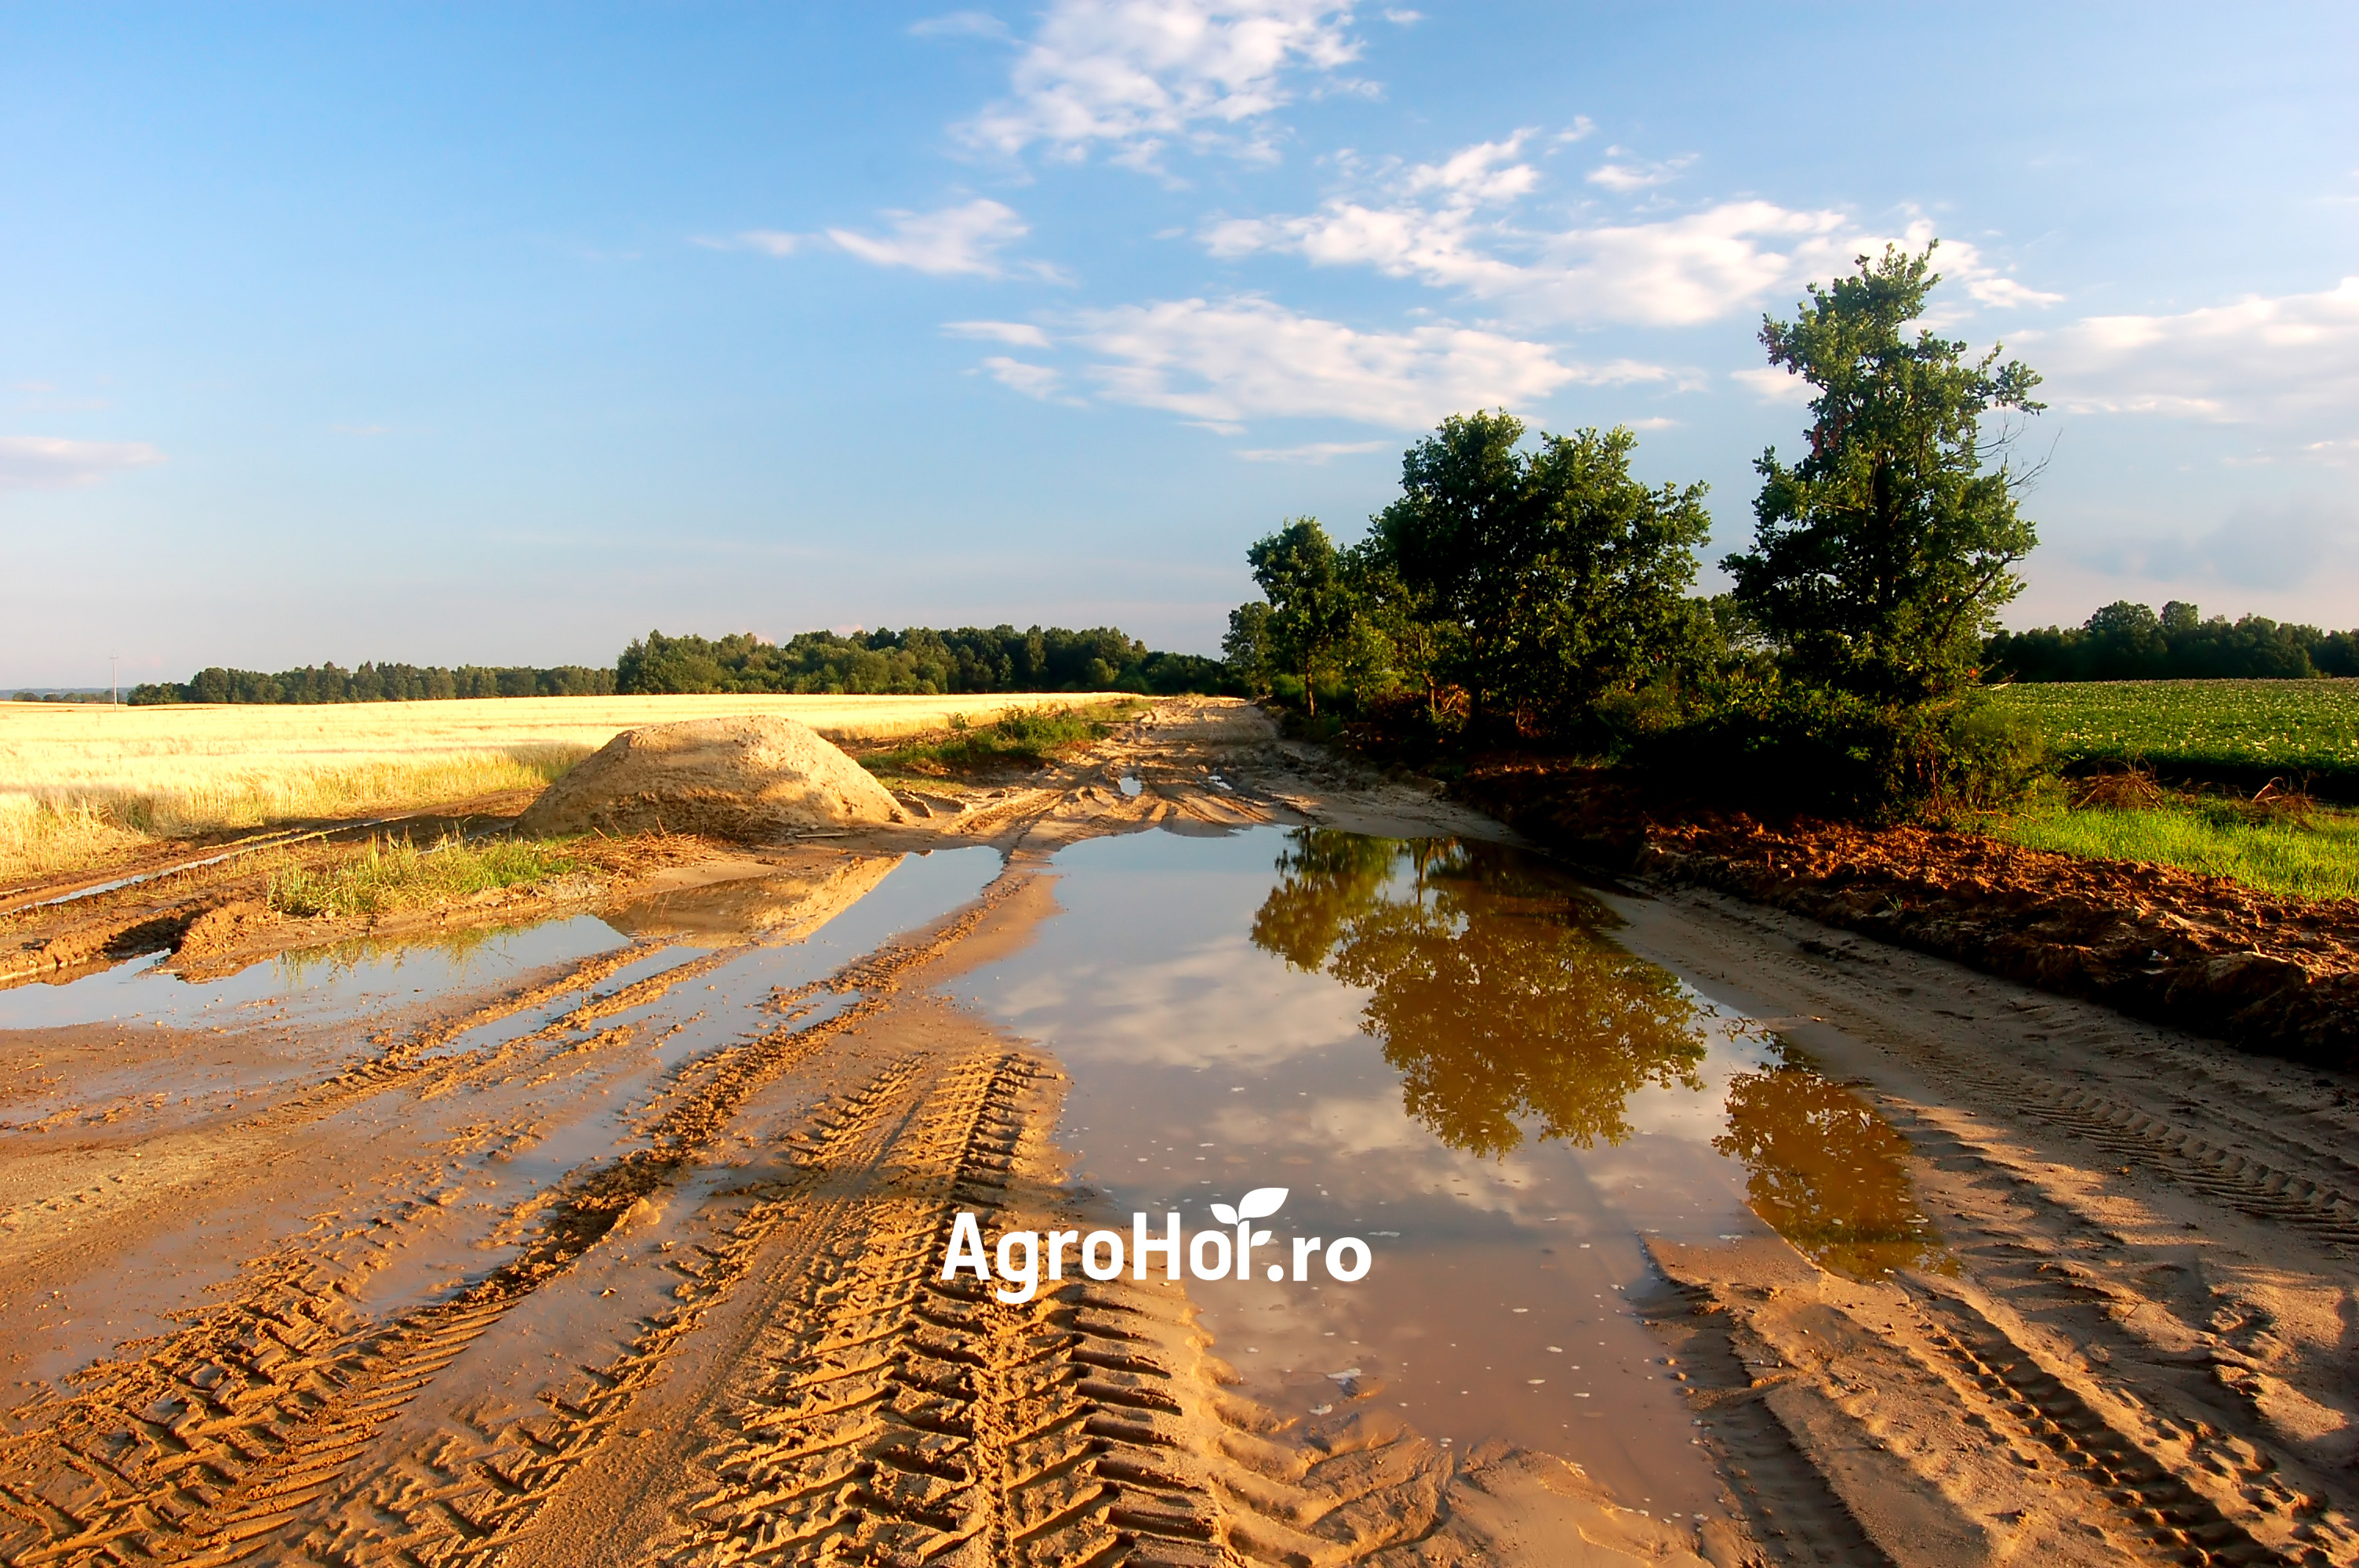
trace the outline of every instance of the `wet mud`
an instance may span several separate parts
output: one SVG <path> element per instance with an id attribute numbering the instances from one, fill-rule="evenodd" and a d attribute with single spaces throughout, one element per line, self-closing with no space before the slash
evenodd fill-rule
<path id="1" fill-rule="evenodd" d="M 1676 885 L 1585 890 L 1463 808 L 1279 741 L 1249 708 L 1179 701 L 1085 758 L 1026 784 L 932 790 L 915 826 L 823 845 L 660 847 L 595 893 L 459 929 L 350 933 L 315 951 L 256 932 L 204 965 L 129 955 L 75 981 L 0 989 L 1 1561 L 13 1563 L 2327 1563 L 2354 1561 L 2351 1085 L 1756 906 Z M 974 1213 L 985 1233 L 1103 1226 L 1286 1186 L 1281 1226 L 1364 1236 L 1375 1260 L 1356 1283 L 1063 1279 L 1016 1303 L 940 1268 L 951 1217 Z"/>

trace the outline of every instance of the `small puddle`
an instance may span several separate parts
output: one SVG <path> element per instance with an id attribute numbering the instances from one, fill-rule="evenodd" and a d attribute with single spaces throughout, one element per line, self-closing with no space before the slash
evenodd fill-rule
<path id="1" fill-rule="evenodd" d="M 163 968 L 169 955 L 150 954 L 60 985 L 28 984 L 0 991 L 0 1031 L 136 1021 L 198 1028 L 234 1020 L 236 1011 L 279 1001 L 300 1009 L 306 1023 L 360 1014 L 399 1000 L 487 985 L 528 969 L 587 957 L 626 945 L 626 938 L 595 917 L 582 915 L 528 926 L 432 934 L 398 941 L 362 941 L 288 952 L 221 979 L 190 982 Z"/>
<path id="2" fill-rule="evenodd" d="M 1157 833 L 1082 842 L 1058 852 L 1060 916 L 1023 953 L 967 978 L 956 989 L 1057 1054 L 1073 1077 L 1059 1139 L 1114 1222 L 1180 1210 L 1188 1231 L 1217 1227 L 1208 1207 L 1265 1186 L 1288 1190 L 1273 1227 L 1285 1236 L 1362 1237 L 1375 1261 L 1359 1282 L 1191 1281 L 1190 1293 L 1249 1393 L 1289 1415 L 1381 1405 L 1461 1449 L 1494 1437 L 1571 1456 L 1631 1506 L 1682 1518 L 1723 1512 L 1679 1379 L 1632 1301 L 1660 1287 L 1642 1247 L 1647 1238 L 1710 1245 L 1777 1229 L 1827 1265 L 1862 1273 L 1921 1260 L 1938 1245 L 1909 1193 L 1899 1138 L 1854 1096 L 1789 1059 L 1768 1033 L 1613 943 L 1611 914 L 1548 862 L 1499 847 L 1444 840 L 1396 841 L 1310 827 L 1201 838 Z"/>
<path id="3" fill-rule="evenodd" d="M 502 1220 L 571 1172 L 637 1143 L 639 1114 L 683 1065 L 780 1025 L 771 996 L 821 979 L 894 937 L 938 920 L 976 896 L 1002 870 L 1000 853 L 981 846 L 898 856 L 849 857 L 827 874 L 716 883 L 664 896 L 603 920 L 584 915 L 527 928 L 290 953 L 221 980 L 185 983 L 147 957 L 63 985 L 0 991 L 0 1031 L 93 1022 L 167 1021 L 182 1029 L 284 1024 L 289 1054 L 318 1053 L 322 1021 L 489 985 L 548 964 L 613 950 L 636 939 L 664 944 L 598 983 L 605 992 L 696 957 L 727 934 L 754 944 L 718 967 L 637 1006 L 600 1016 L 590 1029 L 630 1031 L 625 1048 L 588 1055 L 549 1083 L 511 1087 L 502 1112 L 533 1127 L 527 1139 L 464 1140 L 470 1151 L 446 1162 L 434 1181 L 450 1201 L 439 1245 L 403 1245 L 352 1292 L 348 1307 L 386 1315 L 478 1280 L 515 1254 Z M 248 1209 L 212 1213 L 210 1230 L 168 1232 L 127 1242 L 108 1271 L 112 1287 L 82 1294 L 70 1324 L 60 1319 L 18 1368 L 32 1382 L 55 1381 L 130 1336 L 161 1332 L 184 1294 L 235 1263 L 212 1237 L 305 1227 L 282 1212 L 288 1195 L 256 1188 Z M 129 1058 L 121 1068 L 78 1075 L 58 1089 L 85 1107 L 114 1094 L 200 1087 L 236 1095 L 259 1077 L 315 1075 L 321 1063 L 245 1054 L 219 1064 L 205 1051 L 184 1063 Z M 495 1051 L 577 1007 L 582 994 L 571 992 L 446 1042 L 436 1054 Z M 363 1106 L 352 1112 L 355 1136 L 375 1136 L 388 1117 L 418 1116 L 416 1136 L 431 1143 L 432 1117 L 409 1107 Z M 339 1206 L 338 1224 L 364 1224 L 384 1206 L 411 1200 L 361 1191 Z M 855 999 L 824 992 L 794 1022 L 808 1025 Z M 17 1124 L 37 1120 L 54 1107 L 39 1096 L 5 1106 Z M 726 1184 L 733 1173 L 726 1162 L 690 1175 L 690 1193 Z M 130 1288 L 139 1280 L 172 1281 L 150 1292 Z"/>

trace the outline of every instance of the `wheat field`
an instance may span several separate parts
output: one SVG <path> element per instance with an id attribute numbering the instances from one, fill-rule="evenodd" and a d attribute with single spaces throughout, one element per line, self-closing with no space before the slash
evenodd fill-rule
<path id="1" fill-rule="evenodd" d="M 1104 702 L 1103 694 L 983 695 L 954 697 L 712 696 L 515 698 L 306 706 L 185 705 L 138 707 L 0 701 L 0 881 L 12 881 L 114 860 L 159 838 L 309 818 L 357 816 L 546 784 L 621 730 L 647 724 L 730 715 L 774 714 L 795 719 L 840 741 L 940 730 L 960 715 L 980 722 L 1009 708 L 1063 708 Z"/>

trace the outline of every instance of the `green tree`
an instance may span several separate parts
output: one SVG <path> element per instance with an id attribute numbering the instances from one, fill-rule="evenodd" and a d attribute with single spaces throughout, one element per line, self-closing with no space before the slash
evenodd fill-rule
<path id="1" fill-rule="evenodd" d="M 1222 646 L 1223 660 L 1233 678 L 1256 696 L 1268 690 L 1271 669 L 1267 629 L 1272 607 L 1258 599 L 1241 605 L 1231 611 Z"/>
<path id="2" fill-rule="evenodd" d="M 2023 585 L 2012 568 L 2036 544 L 2035 525 L 2017 512 L 2025 479 L 2006 461 L 2011 428 L 1985 441 L 1981 420 L 1995 409 L 2037 414 L 2037 374 L 1995 349 L 1970 362 L 1964 343 L 1904 329 L 1920 319 L 1933 287 L 1932 245 L 1917 256 L 1889 246 L 1880 260 L 1860 256 L 1857 276 L 1812 287 L 1791 323 L 1765 318 L 1760 337 L 1771 362 L 1815 386 L 1810 456 L 1788 467 L 1771 448 L 1755 465 L 1762 477 L 1754 550 L 1725 558 L 1738 599 L 1778 644 L 1794 673 L 1876 702 L 1912 705 L 1951 693 L 1968 682 L 1995 614 Z"/>
<path id="3" fill-rule="evenodd" d="M 1270 607 L 1263 634 L 1269 662 L 1303 679 L 1308 712 L 1316 716 L 1315 688 L 1319 676 L 1332 673 L 1354 640 L 1356 615 L 1340 553 L 1315 517 L 1294 518 L 1277 533 L 1256 542 L 1247 551 L 1247 559 Z"/>
<path id="4" fill-rule="evenodd" d="M 1696 625 L 1685 597 L 1698 566 L 1692 551 L 1710 533 L 1702 484 L 1648 488 L 1628 473 L 1636 438 L 1626 428 L 1540 436 L 1536 450 L 1519 450 L 1526 427 L 1501 411 L 1453 416 L 1404 454 L 1402 495 L 1374 520 L 1373 542 L 1404 589 L 1443 630 L 1433 649 L 1448 677 L 1467 690 L 1477 726 L 1502 701 L 1544 722 L 1577 719 L 1608 690 L 1635 684 L 1676 652 Z"/>

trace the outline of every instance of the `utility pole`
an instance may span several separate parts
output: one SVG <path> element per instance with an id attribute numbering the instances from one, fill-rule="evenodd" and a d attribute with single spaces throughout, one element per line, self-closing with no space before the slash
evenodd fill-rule
<path id="1" fill-rule="evenodd" d="M 110 653 L 110 705 L 120 705 L 118 665 L 119 662 L 119 654 Z"/>

